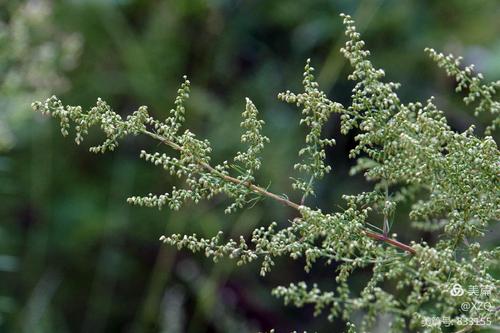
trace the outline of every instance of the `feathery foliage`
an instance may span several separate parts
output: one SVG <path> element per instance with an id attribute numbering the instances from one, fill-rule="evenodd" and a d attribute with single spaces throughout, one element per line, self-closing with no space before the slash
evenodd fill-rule
<path id="1" fill-rule="evenodd" d="M 65 106 L 55 97 L 33 104 L 33 109 L 60 119 L 62 135 L 68 135 L 72 123 L 76 134 L 75 141 L 79 145 L 91 126 L 99 126 L 107 136 L 103 144 L 89 149 L 96 154 L 115 149 L 120 139 L 128 135 L 147 135 L 171 148 L 174 154 L 141 151 L 141 157 L 185 181 L 184 189 L 173 188 L 169 193 L 128 198 L 128 202 L 142 206 L 177 209 L 187 200 L 198 202 L 222 193 L 232 199 L 228 213 L 252 204 L 259 198 L 271 198 L 297 211 L 298 216 L 282 229 L 274 222 L 254 230 L 250 239 L 227 240 L 221 232 L 210 239 L 177 234 L 160 237 L 162 241 L 179 249 L 186 248 L 194 252 L 200 251 L 215 261 L 223 257 L 234 258 L 238 265 L 260 260 L 262 276 L 271 270 L 277 257 L 303 258 L 306 272 L 319 260 L 339 264 L 332 290 L 324 291 L 303 282 L 277 287 L 272 294 L 297 307 L 312 303 L 316 314 L 327 311 L 331 320 L 339 316 L 349 323 L 363 314 L 363 319 L 355 325 L 348 323 L 348 332 L 368 332 L 381 313 L 390 316 L 390 332 L 401 332 L 409 328 L 425 332 L 441 332 L 451 326 L 461 330 L 476 330 L 498 321 L 498 281 L 489 271 L 499 260 L 500 248 L 482 249 L 481 239 L 492 224 L 497 223 L 500 213 L 499 178 L 500 168 L 499 153 L 495 140 L 490 136 L 475 136 L 473 126 L 461 134 L 453 131 L 432 98 L 423 103 L 403 103 L 395 92 L 400 84 L 384 81 L 384 71 L 376 68 L 369 59 L 370 54 L 349 16 L 343 15 L 348 40 L 341 51 L 354 69 L 348 78 L 355 81 L 350 105 L 346 106 L 330 100 L 314 80 L 313 69 L 308 61 L 305 67 L 302 93 L 281 93 L 277 98 L 302 108 L 301 123 L 308 128 L 304 147 L 299 151 L 300 161 L 294 166 L 306 177 L 294 180 L 292 186 L 303 193 L 301 202 L 297 203 L 256 184 L 255 173 L 261 166 L 260 153 L 269 139 L 261 134 L 263 123 L 253 102 L 247 99 L 242 124 L 242 142 L 248 145 L 246 152 L 238 152 L 231 163 L 226 161 L 213 166 L 210 156 L 212 149 L 209 141 L 199 139 L 189 130 L 181 130 L 185 115 L 184 103 L 189 96 L 189 81 L 185 80 L 178 91 L 175 106 L 163 122 L 151 117 L 144 106 L 124 119 L 99 98 L 96 106 L 87 111 L 78 106 Z M 325 148 L 334 144 L 334 140 L 322 137 L 322 130 L 332 113 L 340 114 L 342 134 L 354 131 L 357 144 L 349 153 L 358 162 L 351 172 L 362 172 L 374 185 L 372 191 L 344 196 L 345 207 L 337 211 L 327 212 L 305 205 L 304 198 L 314 193 L 314 182 L 320 180 L 331 168 L 325 161 Z M 500 83 L 483 83 L 481 74 L 474 75 L 471 67 L 461 68 L 458 60 L 429 50 L 431 57 L 459 82 L 457 90 L 468 89 L 465 103 L 477 101 L 476 112 L 490 112 L 494 119 L 486 134 L 492 133 L 498 123 L 499 104 L 494 95 Z M 391 235 L 388 220 L 398 205 L 411 203 L 410 217 L 413 227 L 434 233 L 439 239 L 434 245 L 417 239 L 405 245 Z M 369 281 L 358 295 L 351 290 L 351 274 L 360 269 L 370 269 L 372 273 Z M 384 225 L 379 228 L 370 223 L 371 216 L 384 217 Z M 480 287 L 482 292 L 456 293 L 456 286 L 469 290 Z M 465 310 L 465 303 L 475 305 Z"/>

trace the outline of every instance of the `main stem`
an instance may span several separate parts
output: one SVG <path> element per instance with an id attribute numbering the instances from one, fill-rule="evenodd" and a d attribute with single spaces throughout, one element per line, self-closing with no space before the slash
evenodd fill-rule
<path id="1" fill-rule="evenodd" d="M 248 182 L 243 182 L 236 178 L 224 174 L 214 168 L 206 162 L 199 162 L 199 165 L 212 173 L 216 174 L 219 177 L 229 182 L 236 184 L 245 184 L 249 189 L 258 194 L 268 197 L 277 201 L 298 211 L 300 211 L 300 205 L 274 193 L 270 192 L 263 188 Z M 416 250 L 410 246 L 392 238 L 387 237 L 386 235 L 370 231 L 371 230 L 364 230 L 365 235 L 373 239 L 384 242 L 388 244 L 415 255 Z M 177 151 L 183 151 L 182 147 L 162 136 L 144 129 L 142 132 L 151 137 L 162 142 Z"/>

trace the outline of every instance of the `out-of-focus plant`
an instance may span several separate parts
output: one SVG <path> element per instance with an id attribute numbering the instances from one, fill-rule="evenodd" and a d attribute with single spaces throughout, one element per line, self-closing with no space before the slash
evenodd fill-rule
<path id="1" fill-rule="evenodd" d="M 55 26 L 53 18 L 53 9 L 50 1 L 40 0 L 10 1 L 3 4 L 0 13 L 0 193 L 2 204 L 0 204 L 0 215 L 4 216 L 5 197 L 12 194 L 11 183 L 6 181 L 12 171 L 9 167 L 11 158 L 8 153 L 20 140 L 21 131 L 33 118 L 26 112 L 33 98 L 40 98 L 54 91 L 62 92 L 69 88 L 69 84 L 65 77 L 65 72 L 73 68 L 77 63 L 82 42 L 79 34 L 62 31 Z M 0 273 L 9 274 L 18 269 L 18 258 L 10 253 L 6 255 L 0 247 Z M 8 290 L 0 290 L 0 328 L 3 323 L 2 313 L 14 312 L 14 308 L 20 304 L 9 295 L 2 295 Z M 4 242 L 5 233 L 0 229 L 0 241 Z"/>
<path id="2" fill-rule="evenodd" d="M 33 102 L 33 109 L 59 119 L 62 135 L 68 135 L 72 126 L 76 132 L 75 141 L 79 145 L 92 126 L 99 126 L 107 137 L 102 144 L 90 148 L 91 152 L 102 153 L 116 148 L 120 139 L 130 135 L 146 135 L 170 148 L 175 154 L 142 151 L 140 157 L 185 180 L 185 185 L 167 193 L 128 198 L 129 202 L 137 205 L 178 210 L 188 199 L 196 203 L 222 193 L 233 200 L 226 212 L 253 205 L 261 199 L 270 198 L 296 211 L 296 216 L 287 227 L 280 229 L 274 222 L 254 230 L 251 239 L 225 240 L 222 231 L 210 239 L 178 234 L 160 237 L 163 242 L 195 252 L 201 251 L 216 261 L 224 257 L 234 258 L 238 265 L 261 260 L 261 276 L 271 271 L 277 257 L 304 258 L 307 272 L 320 260 L 338 265 L 333 291 L 323 291 L 316 285 L 309 286 L 304 282 L 277 287 L 272 293 L 299 307 L 308 304 L 314 305 L 316 314 L 328 310 L 330 319 L 341 317 L 348 322 L 348 331 L 369 331 L 381 313 L 390 317 L 390 332 L 400 332 L 411 329 L 428 332 L 439 332 L 451 327 L 464 331 L 479 330 L 498 321 L 498 280 L 490 274 L 490 268 L 499 261 L 499 248 L 487 249 L 481 247 L 481 240 L 490 226 L 498 221 L 500 202 L 498 191 L 500 166 L 498 146 L 491 136 L 474 135 L 474 125 L 461 134 L 452 129 L 432 98 L 423 103 L 402 103 L 396 92 L 400 84 L 383 81 L 384 71 L 374 67 L 351 17 L 343 15 L 348 40 L 341 52 L 354 68 L 348 79 L 355 81 L 351 104 L 347 106 L 330 100 L 315 81 L 313 69 L 308 60 L 303 77 L 303 93 L 280 93 L 278 98 L 303 109 L 301 123 L 308 131 L 295 168 L 305 176 L 294 180 L 293 188 L 300 191 L 301 201 L 297 203 L 286 195 L 273 193 L 268 187 L 258 185 L 258 172 L 261 165 L 260 153 L 269 140 L 261 132 L 263 124 L 256 107 L 248 98 L 241 125 L 244 130 L 241 141 L 247 148 L 230 160 L 216 163 L 211 159 L 212 148 L 209 141 L 200 139 L 188 129 L 182 130 L 190 84 L 187 78 L 179 89 L 174 107 L 164 121 L 149 115 L 145 105 L 124 119 L 101 99 L 88 112 L 79 106 L 64 106 L 55 95 L 44 102 Z M 354 132 L 357 144 L 349 153 L 357 162 L 352 173 L 362 172 L 373 185 L 373 190 L 354 195 L 344 195 L 345 207 L 328 213 L 307 205 L 307 197 L 314 194 L 314 186 L 331 169 L 325 160 L 325 148 L 335 142 L 322 137 L 322 130 L 329 116 L 334 113 L 340 114 L 342 134 Z M 458 90 L 467 90 L 466 103 L 478 102 L 477 112 L 490 112 L 494 119 L 487 131 L 493 131 L 498 119 L 498 101 L 494 98 L 500 83 L 484 83 L 482 76 L 468 67 L 462 69 L 455 58 L 428 50 L 432 58 L 458 81 Z M 395 209 L 404 203 L 412 206 L 409 217 L 416 229 L 436 234 L 439 240 L 433 245 L 415 238 L 410 244 L 399 241 L 391 231 Z M 371 277 L 359 295 L 352 291 L 350 277 L 357 270 L 371 270 Z M 382 217 L 382 226 L 370 222 L 376 217 Z"/>
<path id="3" fill-rule="evenodd" d="M 15 144 L 14 129 L 19 123 L 25 121 L 28 117 L 25 112 L 32 100 L 56 91 L 60 93 L 69 88 L 69 84 L 65 77 L 65 72 L 73 68 L 77 63 L 82 42 L 78 34 L 61 31 L 54 25 L 52 5 L 50 1 L 40 0 L 32 0 L 28 1 L 10 1 L 5 7 L 0 18 L 0 150 L 10 148 Z"/>

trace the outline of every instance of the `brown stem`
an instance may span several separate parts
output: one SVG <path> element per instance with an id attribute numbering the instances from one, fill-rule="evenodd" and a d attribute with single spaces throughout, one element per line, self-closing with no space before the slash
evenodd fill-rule
<path id="1" fill-rule="evenodd" d="M 377 233 L 365 230 L 365 234 L 370 238 L 385 242 L 391 245 L 399 248 L 412 254 L 416 254 L 416 250 L 410 246 L 394 239 L 388 237 L 382 234 Z"/>
<path id="2" fill-rule="evenodd" d="M 223 179 L 234 184 L 243 184 L 256 193 L 268 197 L 277 201 L 296 210 L 300 210 L 301 205 L 300 205 L 274 193 L 270 192 L 263 188 L 250 183 L 251 182 L 243 182 L 236 178 L 224 174 L 217 170 L 207 163 L 200 161 L 199 165 Z M 363 232 L 369 237 L 376 240 L 381 241 L 415 255 L 416 250 L 410 246 L 394 239 L 390 238 L 385 235 L 367 230 Z M 144 130 L 143 133 L 155 139 L 160 141 L 178 151 L 182 151 L 182 147 L 160 135 L 146 130 Z"/>

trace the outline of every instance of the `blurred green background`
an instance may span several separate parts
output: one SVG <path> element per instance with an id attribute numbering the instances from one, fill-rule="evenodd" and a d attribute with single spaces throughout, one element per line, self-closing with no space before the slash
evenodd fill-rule
<path id="1" fill-rule="evenodd" d="M 274 286 L 302 280 L 316 282 L 329 291 L 336 267 L 319 265 L 309 274 L 303 273 L 303 261 L 280 260 L 268 277 L 259 277 L 257 264 L 238 268 L 229 260 L 215 264 L 198 255 L 160 245 L 159 235 L 177 232 L 212 236 L 220 229 L 233 236 L 247 235 L 256 227 L 275 221 L 284 226 L 294 213 L 273 202 L 265 201 L 252 208 L 230 216 L 222 214 L 227 201 L 222 197 L 174 212 L 132 207 L 125 203 L 127 196 L 167 191 L 175 182 L 159 168 L 138 159 L 139 150 L 163 149 L 147 138 L 127 138 L 117 151 L 100 156 L 88 153 L 88 146 L 101 138 L 96 130 L 81 147 L 61 137 L 57 123 L 30 111 L 30 102 L 57 93 L 67 104 L 91 107 L 100 96 L 122 114 L 128 114 L 141 105 L 148 105 L 151 113 L 160 118 L 168 113 L 183 73 L 192 81 L 192 96 L 188 104 L 187 125 L 200 136 L 211 140 L 215 149 L 213 161 L 228 159 L 239 149 L 239 119 L 247 95 L 255 102 L 267 124 L 263 132 L 272 140 L 265 151 L 260 183 L 297 200 L 290 186 L 297 149 L 303 142 L 303 130 L 298 127 L 299 111 L 276 100 L 277 93 L 288 89 L 299 91 L 304 60 L 311 58 L 321 85 L 332 99 L 348 104 L 352 83 L 345 80 L 350 69 L 338 51 L 345 41 L 339 12 L 354 15 L 376 65 L 385 69 L 389 80 L 402 82 L 400 93 L 405 102 L 436 96 L 438 106 L 446 110 L 453 128 L 461 131 L 476 120 L 453 93 L 454 84 L 423 54 L 426 46 L 463 56 L 491 80 L 500 79 L 500 4 L 499 0 L 395 1 L 311 1 L 200 1 L 142 1 L 120 0 L 23 1 L 2 0 L 0 6 L 0 332 L 255 332 L 276 327 L 280 333 L 298 330 L 333 332 L 342 330 L 343 322 L 328 323 L 325 314 L 313 318 L 311 308 L 294 309 L 269 295 Z M 341 205 L 340 194 L 354 193 L 371 188 L 361 177 L 346 177 L 353 162 L 346 157 L 353 144 L 352 136 L 339 136 L 339 120 L 333 116 L 324 133 L 337 139 L 337 146 L 327 152 L 334 171 L 317 188 L 318 195 L 307 203 L 330 211 Z M 428 236 L 409 231 L 406 215 L 401 211 L 393 228 L 404 241 Z M 369 272 L 358 274 L 360 285 Z M 479 130 L 485 119 L 478 119 Z"/>

